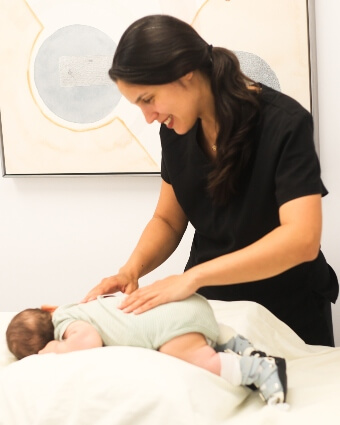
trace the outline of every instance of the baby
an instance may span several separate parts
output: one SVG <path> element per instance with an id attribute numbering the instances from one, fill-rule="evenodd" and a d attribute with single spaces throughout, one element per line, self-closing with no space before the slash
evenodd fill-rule
<path id="1" fill-rule="evenodd" d="M 144 313 L 138 315 L 125 313 L 118 307 L 123 298 L 111 295 L 98 296 L 96 300 L 85 303 L 60 306 L 53 312 L 40 309 L 27 309 L 17 314 L 10 323 L 6 333 L 7 343 L 10 350 L 19 360 L 32 354 L 61 353 L 105 346 L 131 346 L 152 349 L 173 356 L 217 374 L 233 385 L 249 386 L 259 390 L 260 397 L 269 404 L 283 403 L 286 398 L 287 388 L 286 364 L 284 359 L 268 356 L 264 353 L 255 349 L 251 343 L 228 326 L 217 323 L 212 308 L 206 299 L 197 293 L 184 300 L 161 305 Z"/>

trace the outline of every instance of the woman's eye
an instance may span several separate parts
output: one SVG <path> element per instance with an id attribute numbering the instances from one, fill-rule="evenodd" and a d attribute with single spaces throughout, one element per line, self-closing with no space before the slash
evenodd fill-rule
<path id="1" fill-rule="evenodd" d="M 151 98 L 143 99 L 143 103 L 146 104 L 147 104 L 151 103 L 152 97 Z"/>

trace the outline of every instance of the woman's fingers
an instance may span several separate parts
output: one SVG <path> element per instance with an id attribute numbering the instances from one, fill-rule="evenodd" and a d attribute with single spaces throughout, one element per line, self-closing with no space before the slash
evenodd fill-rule
<path id="1" fill-rule="evenodd" d="M 120 291 L 128 294 L 134 291 L 138 288 L 138 281 L 132 280 L 127 276 L 123 274 L 119 274 L 105 278 L 86 295 L 81 302 L 85 303 L 96 299 L 99 295 L 103 295 L 113 293 Z"/>
<path id="2" fill-rule="evenodd" d="M 184 275 L 177 275 L 173 276 L 170 276 L 162 280 L 154 282 L 153 284 L 146 286 L 137 290 L 127 297 L 122 303 L 120 307 L 124 312 L 129 313 L 133 312 L 133 313 L 138 314 L 165 303 L 182 300 L 188 297 L 193 293 L 189 288 L 185 280 Z"/>
<path id="3" fill-rule="evenodd" d="M 129 313 L 134 312 L 135 314 L 139 314 L 166 302 L 157 294 L 145 294 L 141 293 L 136 295 L 137 290 L 133 294 L 126 298 L 120 307 L 125 313 Z"/>

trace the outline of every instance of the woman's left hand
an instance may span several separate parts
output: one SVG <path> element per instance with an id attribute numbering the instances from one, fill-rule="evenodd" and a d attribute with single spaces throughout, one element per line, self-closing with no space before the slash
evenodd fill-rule
<path id="1" fill-rule="evenodd" d="M 151 309 L 159 305 L 175 301 L 179 301 L 187 298 L 195 292 L 188 283 L 188 279 L 185 273 L 180 275 L 173 275 L 161 280 L 157 281 L 150 285 L 138 289 L 128 296 L 121 304 L 119 308 L 127 313 L 133 312 L 135 314 L 139 314 Z"/>

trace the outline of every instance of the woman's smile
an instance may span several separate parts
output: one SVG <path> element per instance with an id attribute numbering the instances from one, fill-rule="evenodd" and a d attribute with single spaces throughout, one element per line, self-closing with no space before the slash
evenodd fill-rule
<path id="1" fill-rule="evenodd" d="M 173 126 L 173 117 L 172 115 L 168 115 L 170 116 L 162 123 L 165 125 L 169 128 L 172 128 Z"/>

